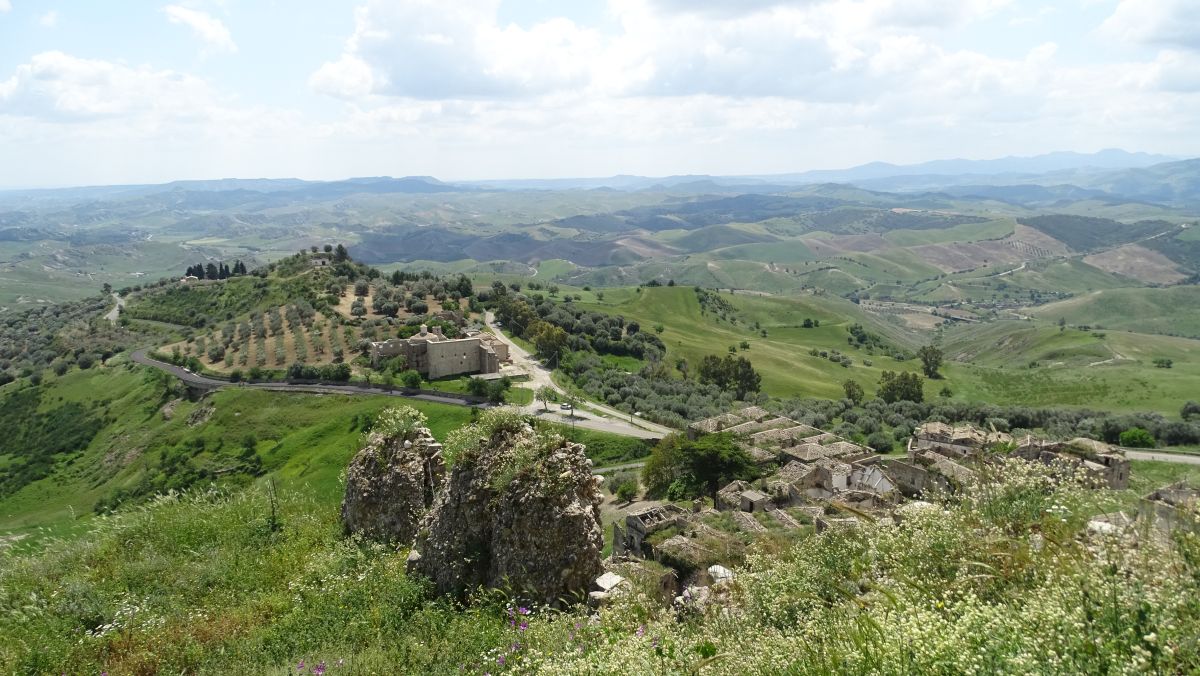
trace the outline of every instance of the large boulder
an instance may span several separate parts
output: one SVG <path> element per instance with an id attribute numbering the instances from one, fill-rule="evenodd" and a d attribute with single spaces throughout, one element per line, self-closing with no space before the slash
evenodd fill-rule
<path id="1" fill-rule="evenodd" d="M 425 426 L 425 417 L 410 406 L 385 410 L 379 417 L 361 450 L 354 456 L 347 471 L 346 490 L 341 512 L 344 527 L 348 533 L 360 533 L 368 538 L 410 545 L 416 537 L 418 525 L 432 503 L 443 480 L 444 468 L 441 452 L 442 448 Z"/>
<path id="2" fill-rule="evenodd" d="M 461 596 L 480 586 L 504 588 L 523 600 L 554 604 L 566 599 L 585 598 L 592 581 L 602 572 L 603 535 L 600 523 L 600 480 L 593 476 L 582 445 L 571 443 L 554 433 L 534 430 L 518 413 L 501 409 L 486 412 L 478 422 L 453 434 L 446 444 L 451 474 L 421 525 L 415 549 L 420 553 L 409 558 L 415 570 L 431 578 L 440 592 Z"/>

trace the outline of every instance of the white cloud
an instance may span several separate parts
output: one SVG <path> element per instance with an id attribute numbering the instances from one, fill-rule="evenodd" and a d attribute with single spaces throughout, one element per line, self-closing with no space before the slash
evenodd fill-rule
<path id="1" fill-rule="evenodd" d="M 1144 44 L 1174 46 L 1200 49 L 1200 4 L 1194 0 L 1122 0 L 1113 14 L 1102 24 L 1100 31 L 1102 35 L 1114 37 L 1129 42 Z"/>
<path id="2" fill-rule="evenodd" d="M 324 64 L 309 77 L 309 84 L 316 92 L 344 99 L 357 99 L 370 96 L 375 88 L 375 78 L 371 68 L 364 60 L 352 55 L 344 55 L 340 60 Z"/>
<path id="3" fill-rule="evenodd" d="M 194 33 L 210 47 L 216 50 L 233 53 L 237 51 L 237 47 L 232 38 L 229 30 L 222 21 L 204 12 L 176 5 L 169 5 L 162 8 L 170 23 L 184 25 L 190 27 Z"/>
<path id="4" fill-rule="evenodd" d="M 11 4 L 10 0 L 0 0 L 0 13 L 5 13 L 11 11 Z"/>
<path id="5" fill-rule="evenodd" d="M 39 17 L 39 22 L 43 27 L 52 28 L 56 27 L 60 17 L 58 10 L 50 10 Z"/>
<path id="6" fill-rule="evenodd" d="M 108 118 L 135 118 L 156 123 L 172 119 L 184 119 L 201 115 L 216 104 L 216 95 L 206 82 L 198 78 L 172 71 L 130 66 L 101 60 L 83 59 L 57 51 L 36 54 L 28 63 L 20 65 L 9 79 L 0 83 L 0 113 L 60 122 L 79 122 Z"/>

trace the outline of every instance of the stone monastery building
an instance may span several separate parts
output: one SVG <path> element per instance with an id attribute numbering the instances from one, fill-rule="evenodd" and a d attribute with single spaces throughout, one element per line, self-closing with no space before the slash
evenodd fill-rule
<path id="1" fill-rule="evenodd" d="M 488 374 L 499 373 L 501 364 L 509 359 L 508 345 L 485 333 L 479 333 L 462 338 L 452 339 L 445 337 L 440 326 L 435 326 L 431 332 L 426 325 L 422 325 L 418 334 L 406 339 L 396 338 L 371 343 L 371 363 L 377 366 L 380 361 L 397 356 L 404 356 L 409 368 L 416 370 L 426 379 L 431 380 L 448 376 L 477 373 Z"/>

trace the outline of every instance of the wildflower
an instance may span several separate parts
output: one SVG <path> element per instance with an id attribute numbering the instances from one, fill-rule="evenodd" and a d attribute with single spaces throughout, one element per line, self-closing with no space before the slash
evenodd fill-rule
<path id="1" fill-rule="evenodd" d="M 644 636 L 646 628 L 644 624 L 640 625 L 636 631 L 636 636 L 640 638 Z"/>
<path id="2" fill-rule="evenodd" d="M 516 652 L 520 650 L 522 645 L 518 642 L 516 642 L 511 645 L 511 650 L 512 652 Z"/>
<path id="3" fill-rule="evenodd" d="M 499 655 L 496 660 L 497 662 L 500 666 L 505 666 L 506 659 L 504 655 Z"/>
<path id="4" fill-rule="evenodd" d="M 518 629 L 523 632 L 528 629 L 528 623 L 527 621 L 523 621 L 519 624 Z"/>
<path id="5" fill-rule="evenodd" d="M 313 673 L 317 676 L 321 676 L 325 673 L 326 669 L 325 663 L 321 660 L 313 669 Z"/>
<path id="6" fill-rule="evenodd" d="M 521 615 L 526 615 L 530 614 L 530 610 L 528 608 L 524 607 L 520 607 L 519 606 L 518 611 Z"/>
<path id="7" fill-rule="evenodd" d="M 305 663 L 304 659 L 301 659 L 298 663 L 296 667 L 297 672 L 303 671 L 305 667 Z"/>

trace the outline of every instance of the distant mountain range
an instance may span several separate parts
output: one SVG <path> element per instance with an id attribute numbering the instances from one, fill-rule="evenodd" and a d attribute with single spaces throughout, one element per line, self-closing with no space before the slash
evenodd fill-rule
<path id="1" fill-rule="evenodd" d="M 1010 157 L 988 160 L 951 159 L 904 165 L 875 162 L 840 170 L 817 170 L 798 173 L 746 176 L 684 175 L 661 177 L 626 175 L 592 178 L 528 179 L 446 182 L 427 176 L 353 178 L 339 181 L 308 181 L 295 178 L 192 180 L 155 185 L 132 185 L 8 191 L 0 191 L 0 202 L 33 204 L 59 201 L 152 199 L 170 204 L 211 203 L 215 209 L 237 204 L 328 200 L 356 194 L 417 194 L 490 190 L 597 190 L 666 192 L 679 195 L 762 194 L 791 192 L 804 185 L 845 184 L 874 191 L 894 193 L 942 193 L 1019 202 L 1048 202 L 1058 199 L 1130 200 L 1185 207 L 1200 205 L 1200 159 L 1182 160 L 1168 156 L 1111 149 L 1089 154 L 1057 152 L 1029 157 Z"/>

